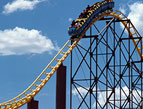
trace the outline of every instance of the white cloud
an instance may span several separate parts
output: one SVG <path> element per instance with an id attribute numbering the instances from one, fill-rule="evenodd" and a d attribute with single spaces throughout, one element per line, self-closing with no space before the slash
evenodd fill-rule
<path id="1" fill-rule="evenodd" d="M 129 5 L 130 13 L 129 11 L 128 18 L 131 19 L 132 22 L 140 33 L 142 36 L 143 34 L 143 3 L 139 2 L 137 2 L 131 5 Z"/>
<path id="2" fill-rule="evenodd" d="M 126 9 L 120 6 L 119 10 L 124 14 L 126 14 Z"/>
<path id="3" fill-rule="evenodd" d="M 84 96 L 87 93 L 87 90 L 85 90 L 84 88 L 81 87 L 79 87 L 77 89 L 76 88 L 72 90 L 73 95 L 78 95 L 79 98 L 81 98 L 81 96 L 78 94 L 78 91 L 79 91 L 82 96 Z M 77 91 L 77 90 L 79 90 Z"/>
<path id="4" fill-rule="evenodd" d="M 142 30 L 143 26 L 143 3 L 141 2 L 136 2 L 131 5 L 126 6 L 129 8 L 129 11 L 127 16 L 131 21 L 141 35 L 143 35 L 143 28 Z M 120 9 L 119 10 L 125 14 L 127 13 L 125 12 L 127 12 L 125 8 L 120 6 Z M 123 24 L 121 24 L 121 27 L 124 28 Z M 131 31 L 133 31 L 134 32 L 132 28 Z"/>
<path id="5" fill-rule="evenodd" d="M 50 39 L 46 38 L 46 36 L 43 36 L 40 31 L 32 29 L 32 30 L 25 29 L 23 28 L 16 27 L 13 29 L 7 29 L 2 31 L 1 29 L 0 32 L 0 55 L 16 55 L 33 54 L 40 54 L 44 52 L 52 53 L 51 52 L 58 49 L 58 47 L 55 47 L 55 46 Z"/>
<path id="6" fill-rule="evenodd" d="M 128 90 L 127 86 L 123 86 L 125 87 L 122 87 L 121 93 L 121 97 L 123 97 L 121 99 L 124 99 L 124 100 L 128 98 L 127 97 L 129 94 L 129 88 Z M 100 92 L 98 96 L 99 104 L 100 102 L 101 106 L 104 106 L 105 102 L 104 96 L 105 98 L 106 96 L 106 92 Z M 136 90 L 138 91 L 133 90 L 133 95 L 135 96 L 138 101 L 138 103 L 141 99 L 140 100 L 141 92 L 142 91 Z M 120 93 L 120 88 L 116 88 L 115 90 L 116 94 L 115 97 L 116 95 L 116 99 L 120 99 Z M 120 106 L 120 101 L 116 101 L 116 105 L 119 106 Z M 110 100 L 113 100 L 114 98 L 114 94 L 112 94 L 112 97 L 111 95 Z M 136 100 L 135 100 L 133 96 L 133 101 L 137 104 L 138 104 Z M 111 93 L 111 91 L 108 91 L 108 98 Z M 94 103 L 93 106 L 94 108 L 96 105 L 96 103 Z M 110 102 L 114 104 L 114 101 L 110 101 Z M 122 101 L 122 105 L 124 102 L 125 101 Z M 125 106 L 128 107 L 128 106 L 129 105 Z M 139 96 L 138 94 L 139 92 Z"/>
<path id="7" fill-rule="evenodd" d="M 68 21 L 71 22 L 74 20 L 71 18 L 69 18 Z"/>
<path id="8" fill-rule="evenodd" d="M 105 91 L 103 92 L 99 92 L 98 95 L 98 100 L 101 106 L 105 106 L 104 105 L 106 101 L 105 97 L 106 99 L 106 92 Z M 121 95 L 122 99 L 126 99 L 129 94 L 129 91 L 127 87 L 125 85 L 123 88 L 122 86 Z M 137 105 L 137 100 L 139 102 L 141 99 L 140 100 L 141 92 L 142 91 L 136 90 L 137 91 L 133 90 L 133 94 L 136 98 L 136 101 L 133 96 L 133 100 Z M 87 92 L 88 91 L 80 87 L 79 87 L 77 88 L 82 96 L 86 96 L 85 95 Z M 115 90 L 116 94 L 115 97 L 116 95 L 116 99 L 120 99 L 120 88 L 116 88 Z M 72 91 L 73 95 L 78 95 L 79 98 L 81 99 L 81 98 L 76 89 L 75 89 Z M 114 99 L 114 95 L 113 94 L 110 98 L 110 100 L 113 100 Z M 96 107 L 96 103 L 95 102 L 92 106 L 93 109 Z M 119 101 L 118 101 L 116 101 L 116 105 L 118 105 L 119 107 L 120 103 Z M 111 93 L 111 91 L 108 91 L 108 98 Z M 111 101 L 109 102 L 113 103 L 115 102 Z M 122 101 L 122 105 L 123 103 L 125 101 Z M 95 87 L 93 90 L 95 91 Z M 128 106 L 129 105 L 125 106 L 128 107 Z M 87 87 L 86 89 L 88 89 Z M 126 96 L 125 94 L 126 92 Z"/>
<path id="9" fill-rule="evenodd" d="M 3 13 L 6 14 L 12 13 L 16 11 L 29 10 L 33 10 L 37 4 L 45 0 L 35 0 L 31 1 L 29 0 L 15 0 L 11 3 L 7 3 L 4 7 Z"/>

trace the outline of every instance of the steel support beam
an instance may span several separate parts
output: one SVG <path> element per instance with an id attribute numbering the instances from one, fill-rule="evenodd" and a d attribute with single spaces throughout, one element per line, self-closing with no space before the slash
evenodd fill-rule
<path id="1" fill-rule="evenodd" d="M 102 18 L 99 23 L 101 22 L 105 22 L 105 27 L 104 31 L 101 31 L 101 27 L 102 23 L 99 28 L 98 25 L 94 24 L 85 35 L 83 41 L 87 44 L 82 43 L 77 45 L 76 50 L 72 52 L 71 57 L 71 92 L 70 97 L 71 95 L 70 109 L 80 109 L 84 108 L 89 109 L 93 108 L 93 104 L 95 109 L 125 109 L 129 108 L 131 109 L 138 108 L 142 108 L 143 100 L 143 80 L 142 82 L 143 76 L 143 69 L 142 60 L 137 58 L 137 47 L 143 48 L 140 35 L 132 37 L 130 33 L 132 29 L 130 20 L 125 20 L 113 19 L 112 22 L 110 20 L 113 18 Z M 117 26 L 123 22 L 127 22 L 124 28 L 120 32 Z M 134 46 L 132 39 L 133 40 L 140 40 L 135 44 L 138 46 Z M 124 31 L 128 25 L 129 32 L 128 34 Z M 74 61 L 78 56 L 79 63 Z M 74 91 L 74 95 L 72 95 L 72 91 Z M 77 101 L 75 105 L 75 100 Z M 109 26 L 109 22 L 111 22 Z M 142 55 L 142 48 L 141 50 Z"/>

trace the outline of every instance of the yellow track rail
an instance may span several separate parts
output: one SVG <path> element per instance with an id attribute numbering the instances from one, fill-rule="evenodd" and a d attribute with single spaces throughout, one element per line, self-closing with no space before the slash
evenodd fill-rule
<path id="1" fill-rule="evenodd" d="M 29 86 L 26 90 L 16 97 L 6 102 L 0 104 L 0 109 L 16 109 L 31 101 L 32 98 L 39 92 L 52 76 L 59 67 L 63 62 L 66 58 L 77 45 L 77 44 L 80 40 L 85 34 L 88 29 L 97 21 L 104 17 L 109 16 L 113 16 L 114 18 L 118 18 L 119 20 L 128 20 L 128 18 L 123 14 L 119 11 L 115 10 L 108 10 L 102 13 L 89 24 L 88 27 L 84 32 L 80 38 L 76 40 L 73 40 L 73 44 L 71 46 L 70 44 L 70 40 L 68 40 L 58 53 L 53 59 L 46 67 L 33 83 Z M 132 29 L 133 27 L 133 32 L 131 33 L 128 26 L 127 28 L 126 26 L 127 31 L 129 32 L 131 37 L 139 37 L 135 28 L 131 23 Z M 138 47 L 136 48 L 141 58 L 143 58 L 142 53 L 141 55 L 140 48 Z M 137 46 L 137 41 L 133 39 L 134 40 L 132 40 L 135 46 Z M 62 58 L 58 59 L 57 57 L 62 54 L 63 55 Z M 51 66 L 53 62 L 54 64 L 56 61 L 56 65 L 55 66 Z M 127 23 L 126 21 L 123 23 L 124 27 Z M 63 51 L 68 48 L 69 49 L 65 51 L 67 52 L 63 52 Z M 49 74 L 48 72 L 47 74 L 47 70 L 50 70 Z M 43 75 L 47 77 L 43 78 L 42 77 Z M 40 81 L 40 84 L 36 84 L 39 83 Z M 105 29 L 104 27 L 103 31 Z"/>

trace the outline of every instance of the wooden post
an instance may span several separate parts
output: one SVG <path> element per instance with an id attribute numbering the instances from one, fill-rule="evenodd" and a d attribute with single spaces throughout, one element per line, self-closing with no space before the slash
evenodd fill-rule
<path id="1" fill-rule="evenodd" d="M 38 102 L 40 102 L 33 99 L 27 104 L 27 109 L 38 109 Z"/>
<path id="2" fill-rule="evenodd" d="M 66 66 L 61 65 L 58 69 L 56 75 L 56 109 L 66 109 Z"/>

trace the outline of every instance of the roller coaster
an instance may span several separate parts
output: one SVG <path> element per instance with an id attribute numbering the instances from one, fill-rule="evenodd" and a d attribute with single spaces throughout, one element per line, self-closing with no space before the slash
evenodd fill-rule
<path id="1" fill-rule="evenodd" d="M 114 4 L 110 7 L 106 6 L 107 1 L 106 1 L 98 3 L 94 4 L 94 8 L 91 12 L 87 18 L 77 19 L 76 21 L 81 21 L 80 26 L 73 29 L 73 27 L 70 27 L 68 31 L 71 36 L 71 37 L 60 50 L 57 54 L 52 60 L 45 68 L 42 72 L 30 86 L 24 91 L 20 94 L 14 98 L 10 100 L 3 103 L 0 103 L 0 109 L 16 109 L 31 101 L 37 94 L 45 85 L 57 70 L 71 52 L 73 52 L 73 49 L 79 46 L 79 41 L 80 41 L 85 38 L 90 38 L 90 43 L 89 48 L 85 51 L 87 51 L 84 56 L 80 51 L 79 51 L 82 56 L 83 60 L 82 59 L 81 63 L 86 60 L 84 59 L 89 52 L 92 59 L 93 57 L 93 52 L 91 53 L 92 49 L 90 48 L 93 46 L 94 42 L 95 40 L 96 42 L 94 51 L 96 51 L 95 56 L 96 54 L 96 58 L 95 60 L 96 64 L 95 66 L 97 67 L 96 72 L 96 74 L 99 68 L 100 68 L 100 73 L 95 75 L 94 78 L 94 84 L 91 84 L 91 80 L 93 71 L 90 68 L 90 88 L 84 88 L 87 89 L 87 93 L 91 93 L 90 94 L 91 97 L 92 93 L 95 98 L 95 108 L 121 108 L 119 109 L 125 108 L 128 103 L 130 108 L 136 107 L 137 108 L 141 108 L 143 97 L 142 90 L 143 92 L 142 81 L 143 66 L 142 64 L 143 58 L 142 47 L 143 49 L 142 42 L 142 38 L 141 36 L 132 23 L 123 13 L 117 10 L 112 9 Z M 118 85 L 121 88 L 122 84 L 121 81 L 123 81 L 128 88 L 129 90 L 129 94 L 125 94 L 127 98 L 123 99 L 121 97 L 116 99 L 115 91 Z M 109 94 L 106 94 L 106 99 L 104 104 L 102 106 L 99 102 L 97 98 L 99 92 L 98 87 L 100 82 L 105 85 L 106 85 L 105 90 Z M 129 35 L 125 37 L 120 36 L 116 33 L 115 28 L 115 22 L 121 22 L 124 27 L 123 33 L 124 32 L 126 31 Z M 105 67 L 103 68 L 99 67 L 99 64 L 97 60 L 99 60 L 97 55 L 105 55 L 106 61 Z M 114 80 L 114 82 L 111 88 L 107 86 L 111 85 L 108 79 L 109 77 L 108 73 L 104 74 L 105 69 L 107 70 L 109 69 L 112 70 Z M 79 91 L 80 97 L 81 95 L 82 100 L 79 106 L 77 106 L 78 108 L 79 109 L 82 105 L 84 103 L 86 108 L 90 109 L 92 108 L 90 99 L 90 106 L 86 102 L 85 100 L 87 95 L 86 94 L 84 98 Z M 113 32 L 113 38 L 114 46 L 111 47 L 111 46 L 107 40 L 108 33 L 107 32 L 110 27 L 112 34 Z M 96 22 L 100 22 L 101 21 L 106 21 L 106 25 L 99 31 L 96 27 Z M 105 54 L 101 53 L 99 54 L 97 49 L 100 43 L 104 44 L 106 53 Z M 133 92 L 136 88 L 137 84 L 138 85 L 138 89 L 142 92 L 138 94 L 140 98 L 141 99 L 137 100 L 134 95 Z M 115 54 L 117 53 L 118 51 L 120 55 L 118 56 L 119 60 L 123 57 L 125 58 L 125 62 L 120 61 L 118 65 L 115 64 L 116 58 Z M 94 26 L 98 31 L 97 35 L 93 35 L 91 34 L 92 26 Z M 134 61 L 133 56 L 136 52 L 137 52 L 140 59 Z M 73 74 L 71 78 L 72 82 L 71 85 L 74 85 L 74 78 L 77 72 L 76 70 L 75 74 Z M 105 83 L 101 80 L 100 79 L 102 75 L 104 75 L 106 79 Z M 124 44 L 123 40 L 127 40 L 128 42 L 129 47 L 126 47 L 126 44 Z M 124 80 L 125 77 L 128 77 L 128 86 L 127 84 Z M 127 76 L 125 72 L 125 69 L 127 69 L 128 69 L 129 74 Z M 120 101 L 120 106 L 116 105 L 116 101 Z M 137 71 L 136 76 L 134 76 L 133 72 Z M 85 35 L 90 31 L 90 35 L 89 36 Z M 126 59 L 124 55 L 128 55 L 128 59 Z M 114 68 L 110 69 L 111 65 L 111 62 Z M 102 38 L 106 34 L 106 39 Z M 118 75 L 117 75 L 118 70 L 121 70 Z M 119 68 L 116 72 L 116 69 L 119 65 Z M 113 24 L 114 28 L 111 27 L 111 24 Z M 129 44 L 133 43 L 134 47 Z M 121 91 L 125 93 L 122 89 L 119 91 Z M 121 73 L 122 69 L 123 69 L 123 73 Z M 114 102 L 112 102 L 112 99 L 114 99 Z M 121 50 L 124 48 L 126 50 Z M 126 67 L 124 69 L 122 67 Z M 83 23 L 82 21 L 84 19 Z M 140 80 L 140 84 L 137 83 L 139 83 Z M 76 89 L 78 89 L 77 86 Z M 134 71 L 131 70 L 133 69 Z"/>

